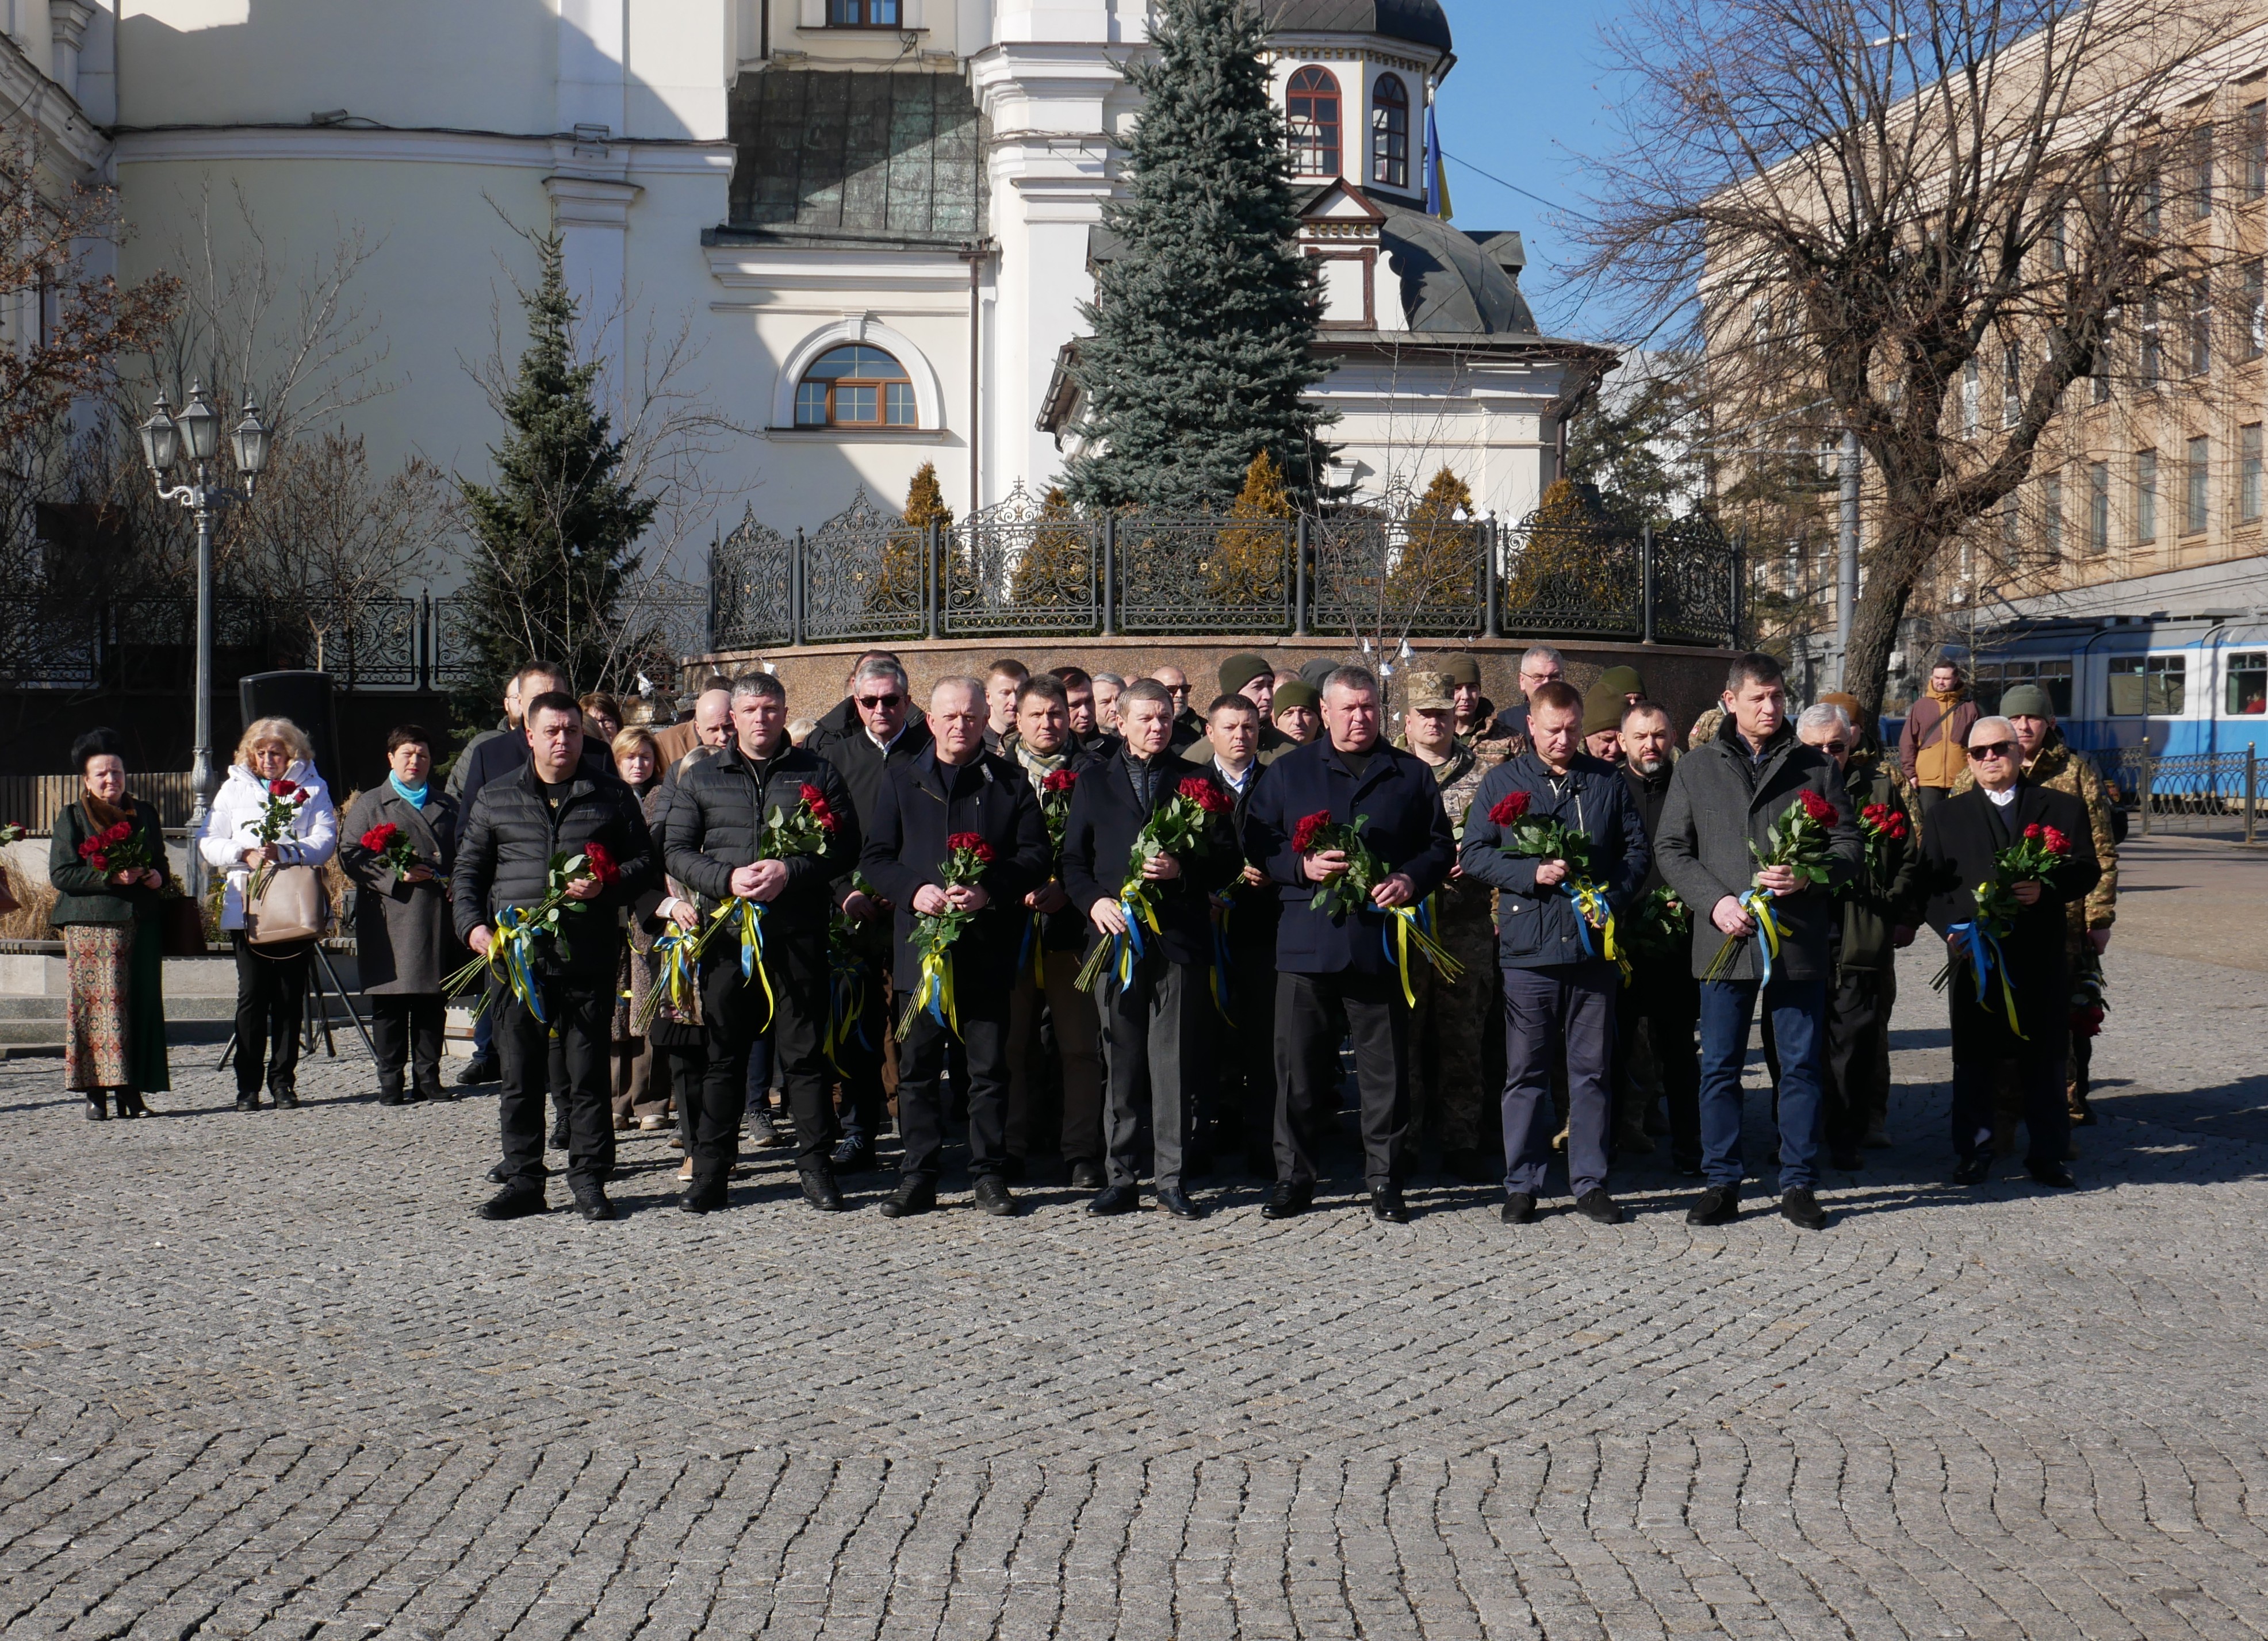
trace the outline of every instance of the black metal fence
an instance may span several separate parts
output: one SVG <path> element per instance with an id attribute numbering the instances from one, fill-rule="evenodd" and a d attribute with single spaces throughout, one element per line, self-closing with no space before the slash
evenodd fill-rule
<path id="1" fill-rule="evenodd" d="M 2154 754 L 2140 748 L 2126 748 L 2119 755 L 2115 772 L 2123 796 L 2133 803 L 2133 829 L 2143 837 L 2154 832 L 2240 837 L 2250 844 L 2259 836 L 2262 809 L 2268 798 L 2263 788 L 2263 771 L 2257 750 L 2250 746 L 2241 750 L 2171 755 Z"/>
<path id="2" fill-rule="evenodd" d="M 811 532 L 782 533 L 749 515 L 711 551 L 709 632 L 718 651 L 815 644 L 1001 637 L 1265 635 L 1386 639 L 1543 635 L 1716 646 L 1738 644 L 1742 575 L 1739 546 L 1705 519 L 1660 526 L 1440 521 L 1354 507 L 1298 518 L 1167 517 L 1137 511 L 1088 513 L 1037 502 L 1020 488 L 1005 501 L 953 525 L 909 526 L 860 492 L 848 509 Z"/>

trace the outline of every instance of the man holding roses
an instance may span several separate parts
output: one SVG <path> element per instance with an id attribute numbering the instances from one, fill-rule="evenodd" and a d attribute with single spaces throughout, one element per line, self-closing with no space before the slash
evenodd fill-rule
<path id="1" fill-rule="evenodd" d="M 1311 1205 L 1316 1177 L 1314 1152 L 1337 1104 L 1337 1042 L 1351 1034 L 1355 1054 L 1366 1181 L 1374 1220 L 1406 1223 L 1400 1174 L 1408 1127 L 1410 1014 L 1390 926 L 1400 909 L 1416 910 L 1445 880 L 1456 856 L 1454 833 L 1431 769 L 1381 739 L 1379 682 L 1362 667 L 1333 670 L 1322 688 L 1323 736 L 1285 754 L 1259 775 L 1244 825 L 1245 853 L 1278 886 L 1276 1150 L 1277 1181 L 1262 1211 L 1270 1219 L 1296 1216 Z M 1353 831 L 1381 871 L 1351 906 L 1333 889 L 1358 864 L 1353 850 L 1318 843 L 1320 833 Z"/>
<path id="2" fill-rule="evenodd" d="M 1960 1159 L 1954 1182 L 1973 1186 L 1989 1177 L 1996 1067 L 2014 1063 L 2029 1137 L 2028 1170 L 2041 1183 L 2068 1188 L 2076 1183 L 2067 1166 L 2069 1122 L 2065 1093 L 2071 991 L 2066 947 L 2066 907 L 2083 901 L 2101 874 L 2085 804 L 2079 796 L 2034 784 L 2021 775 L 2021 747 L 2015 726 L 2005 717 L 1981 717 L 1968 730 L 1967 755 L 1974 785 L 1937 804 L 1921 838 L 1929 925 L 1948 941 L 1954 1073 L 1951 1137 Z M 2029 861 L 2036 874 L 2013 879 L 2002 864 L 2007 853 Z M 2003 891 L 2012 914 L 1999 928 L 1985 901 L 1999 901 Z"/>
<path id="3" fill-rule="evenodd" d="M 1616 1009 L 1621 980 L 1609 943 L 1614 916 L 1627 909 L 1647 873 L 1651 855 L 1641 817 L 1614 767 L 1581 751 L 1585 702 L 1570 685 L 1555 680 L 1540 685 L 1528 696 L 1530 750 L 1492 769 L 1482 781 L 1467 822 L 1460 858 L 1468 877 L 1498 887 L 1498 962 L 1503 973 L 1508 1066 L 1501 1106 L 1506 1159 L 1506 1224 L 1531 1222 L 1551 1154 L 1551 1061 L 1564 1051 L 1570 1100 L 1566 1166 L 1578 1211 L 1600 1224 L 1620 1224 L 1624 1215 L 1606 1190 Z"/>
<path id="4" fill-rule="evenodd" d="M 523 718 L 530 760 L 480 787 L 466 817 L 453 874 L 452 900 L 456 931 L 476 955 L 489 958 L 504 924 L 559 896 L 558 936 L 536 935 L 526 956 L 528 996 L 517 986 L 490 987 L 501 1066 L 502 1190 L 480 1210 L 487 1219 L 513 1218 L 544 1212 L 544 1113 L 550 1038 L 560 1038 L 568 1080 L 569 1182 L 579 1214 L 594 1222 L 616 1218 L 604 1190 L 615 1158 L 609 1060 L 616 973 L 623 940 L 618 913 L 658 876 L 653 845 L 640 806 L 628 786 L 612 774 L 583 763 L 582 710 L 572 695 L 547 690 L 529 702 Z M 580 860 L 582 870 L 566 872 L 563 863 Z M 556 866 L 567 879 L 554 891 Z"/>
<path id="5" fill-rule="evenodd" d="M 1107 1088 L 1108 1183 L 1089 1204 L 1089 1212 L 1108 1216 L 1135 1210 L 1141 1122 L 1145 1090 L 1152 1123 L 1156 1201 L 1161 1209 L 1184 1221 L 1203 1217 L 1182 1187 L 1182 1165 L 1205 1072 L 1214 961 L 1210 895 L 1237 877 L 1241 863 L 1232 826 L 1234 801 L 1212 778 L 1174 754 L 1175 700 L 1164 683 L 1147 678 L 1128 686 L 1118 703 L 1123 747 L 1109 761 L 1089 770 L 1073 790 L 1063 850 L 1063 881 L 1073 905 L 1086 912 L 1094 939 L 1116 948 L 1098 987 Z M 1187 849 L 1169 850 L 1159 842 L 1162 828 L 1191 841 Z"/>
<path id="6" fill-rule="evenodd" d="M 757 1037 L 769 1029 L 793 1121 L 800 1188 L 806 1201 L 824 1212 L 843 1208 L 830 1159 L 837 1131 L 824 1045 L 828 1017 L 830 885 L 856 865 L 859 843 L 850 797 L 836 767 L 787 738 L 787 691 L 775 676 L 756 671 L 735 679 L 729 692 L 733 738 L 718 754 L 684 770 L 662 823 L 659 846 L 669 876 L 693 894 L 706 939 L 700 965 L 704 1064 L 696 1086 L 679 1091 L 687 1104 L 693 1175 L 680 1206 L 701 1215 L 722 1209 L 745 1115 L 749 1054 Z"/>
<path id="7" fill-rule="evenodd" d="M 1863 865 L 1863 842 L 1835 764 L 1824 754 L 1801 744 L 1787 719 L 1784 668 L 1768 653 L 1750 652 L 1734 661 L 1721 700 L 1725 715 L 1716 734 L 1677 762 L 1655 841 L 1664 878 L 1693 914 L 1693 964 L 1701 982 L 1702 1080 L 1699 1102 L 1705 1188 L 1687 1217 L 1695 1225 L 1726 1225 L 1739 1217 L 1744 1102 L 1741 1080 L 1751 1023 L 1759 1004 L 1770 1012 L 1780 1059 L 1779 1152 L 1782 1214 L 1800 1228 L 1820 1229 L 1827 1223 L 1815 1196 L 1830 924 L 1838 909 L 1833 895 Z M 1779 859 L 1790 834 L 1803 834 L 1808 859 Z"/>

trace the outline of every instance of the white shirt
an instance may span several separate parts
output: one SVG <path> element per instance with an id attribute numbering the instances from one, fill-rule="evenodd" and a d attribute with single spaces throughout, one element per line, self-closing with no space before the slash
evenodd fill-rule
<path id="1" fill-rule="evenodd" d="M 1256 759 L 1248 762 L 1241 775 L 1231 771 L 1216 758 L 1213 764 L 1221 779 L 1236 793 L 1241 796 L 1249 784 L 1259 766 Z"/>
<path id="2" fill-rule="evenodd" d="M 2017 798 L 2019 789 L 2013 785 L 2006 790 L 1997 791 L 1984 788 L 1985 794 L 1996 806 L 2004 809 L 2014 804 Z"/>

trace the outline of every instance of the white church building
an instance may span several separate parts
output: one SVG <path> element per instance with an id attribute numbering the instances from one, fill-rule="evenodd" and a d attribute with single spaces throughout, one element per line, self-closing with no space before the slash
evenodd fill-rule
<path id="1" fill-rule="evenodd" d="M 40 119 L 67 136 L 65 166 L 114 181 L 127 229 L 118 271 L 264 262 L 286 308 L 299 283 L 358 235 L 365 258 L 351 288 L 388 390 L 350 413 L 382 463 L 412 454 L 479 476 L 500 428 L 467 365 L 521 335 L 512 287 L 535 271 L 526 232 L 554 227 L 615 392 L 639 380 L 655 341 L 690 328 L 693 388 L 737 430 L 713 462 L 770 524 L 808 526 L 842 509 L 858 489 L 895 505 L 919 465 L 933 460 L 956 513 L 1051 482 L 1079 407 L 1063 364 L 1082 334 L 1094 261 L 1113 253 L 1101 225 L 1139 107 L 1122 69 L 1145 44 L 1149 0 L 11 0 L 10 77 L 41 92 Z M 1329 305 L 1318 346 L 1335 368 L 1317 394 L 1339 414 L 1340 479 L 1374 497 L 1450 467 L 1486 511 L 1516 519 L 1555 475 L 1567 416 L 1614 361 L 1603 350 L 1541 335 L 1520 288 L 1521 236 L 1462 230 L 1425 211 L 1426 113 L 1455 55 L 1441 0 L 1263 0 L 1275 83 L 1291 121 L 1307 249 L 1320 260 Z"/>

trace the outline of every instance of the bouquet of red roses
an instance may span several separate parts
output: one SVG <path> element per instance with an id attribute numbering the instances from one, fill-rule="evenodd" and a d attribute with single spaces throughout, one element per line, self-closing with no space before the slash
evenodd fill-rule
<path id="1" fill-rule="evenodd" d="M 1760 870 L 1783 865 L 1793 870 L 1800 887 L 1803 884 L 1825 885 L 1831 875 L 1831 829 L 1837 818 L 1837 810 L 1821 794 L 1806 787 L 1769 828 L 1766 849 L 1749 842 L 1749 850 Z M 1738 905 L 1756 920 L 1760 943 L 1764 979 L 1769 982 L 1774 961 L 1787 931 L 1774 910 L 1774 897 L 1752 879 L 1751 887 L 1738 897 Z M 1712 980 L 1720 978 L 1734 961 L 1739 946 L 1750 936 L 1728 937 L 1703 977 Z"/>
<path id="2" fill-rule="evenodd" d="M 414 845 L 398 825 L 392 822 L 383 822 L 364 832 L 360 840 L 363 848 L 377 857 L 379 864 L 398 876 L 417 864 Z"/>
<path id="3" fill-rule="evenodd" d="M 1042 779 L 1039 790 L 1040 805 L 1053 852 L 1059 857 L 1067 828 L 1069 809 L 1079 776 L 1075 770 L 1067 767 L 1049 771 Z"/>
<path id="4" fill-rule="evenodd" d="M 137 872 L 152 867 L 145 842 L 130 820 L 122 820 L 82 842 L 77 847 L 78 857 L 92 869 L 107 875 L 121 872 Z"/>
<path id="5" fill-rule="evenodd" d="M 1207 777 L 1194 776 L 1181 780 L 1173 797 L 1153 813 L 1131 846 L 1118 903 L 1128 926 L 1125 933 L 1098 943 L 1076 977 L 1081 990 L 1096 992 L 1105 973 L 1116 971 L 1122 987 L 1131 982 L 1133 965 L 1144 950 L 1143 929 L 1159 934 L 1158 886 L 1144 879 L 1143 871 L 1148 861 L 1164 856 L 1183 862 L 1209 851 L 1210 829 L 1216 820 L 1233 813 L 1233 801 Z"/>
<path id="6" fill-rule="evenodd" d="M 1569 827 L 1556 818 L 1531 818 L 1531 793 L 1519 790 L 1506 794 L 1491 807 L 1490 818 L 1501 830 L 1500 850 L 1512 857 L 1562 860 L 1569 870 L 1563 885 L 1577 909 L 1579 942 L 1587 959 L 1594 954 L 1591 935 L 1594 930 L 1601 934 L 1604 956 L 1611 961 L 1619 960 L 1616 921 L 1603 891 L 1588 875 L 1591 841 L 1587 834 Z"/>
<path id="7" fill-rule="evenodd" d="M 951 907 L 939 914 L 916 913 L 913 942 L 921 955 L 917 982 L 898 1024 L 900 1041 L 907 1039 L 920 1014 L 926 1012 L 957 1035 L 959 1032 L 950 949 L 976 914 Z M 946 840 L 948 854 L 940 869 L 945 889 L 973 884 L 995 858 L 991 847 L 980 833 L 951 834 Z"/>
<path id="8" fill-rule="evenodd" d="M 1904 808 L 1893 805 L 1879 804 L 1867 806 L 1860 811 L 1859 822 L 1865 840 L 1867 864 L 1871 879 L 1878 887 L 1882 884 L 1887 868 L 1887 857 L 1893 844 L 1904 844 L 1911 835 L 1911 823 Z"/>
<path id="9" fill-rule="evenodd" d="M 2002 941 L 2013 930 L 2022 904 L 2014 894 L 2015 885 L 2029 881 L 2049 884 L 2072 851 L 2070 839 L 2055 828 L 2032 822 L 2014 843 L 1995 854 L 1995 878 L 1973 890 L 1974 918 L 1953 924 L 1947 932 L 1955 941 L 1955 950 L 1931 983 L 1940 991 L 1950 982 L 1956 960 L 1967 958 L 1981 1007 L 1992 1008 L 1986 993 L 1997 972 L 2001 1008 L 2013 1033 L 2029 1041 L 2020 1025 Z"/>
<path id="10" fill-rule="evenodd" d="M 473 959 L 444 981 L 445 996 L 458 996 L 489 971 L 499 973 L 537 1021 L 548 1024 L 539 988 L 535 985 L 532 942 L 539 935 L 549 935 L 563 959 L 571 953 L 561 916 L 565 910 L 585 911 L 591 901 L 569 899 L 568 890 L 581 881 L 596 879 L 603 887 L 620 880 L 621 870 L 604 844 L 593 841 L 574 852 L 555 853 L 548 865 L 546 897 L 533 909 L 501 908 L 495 914 L 489 954 Z M 475 1008 L 475 1018 L 487 1004 L 485 993 Z"/>
<path id="11" fill-rule="evenodd" d="M 285 778 L 269 782 L 261 810 L 253 825 L 254 837 L 261 847 L 272 850 L 284 837 L 293 833 L 298 813 L 313 797 L 309 790 Z M 273 863 L 261 865 L 253 875 L 247 887 L 247 899 L 257 899 L 275 870 Z"/>
<path id="12" fill-rule="evenodd" d="M 1327 810 L 1305 816 L 1295 826 L 1291 842 L 1294 853 L 1300 856 L 1337 850 L 1347 857 L 1346 870 L 1321 885 L 1310 902 L 1312 909 L 1343 916 L 1375 905 L 1372 891 L 1392 874 L 1386 864 L 1369 850 L 1362 836 L 1369 817 L 1358 813 L 1351 823 L 1338 823 Z M 1422 907 L 1379 908 L 1390 923 L 1381 938 L 1389 960 L 1395 963 L 1407 1001 L 1415 1007 L 1414 985 L 1408 953 L 1413 945 L 1447 982 L 1453 984 L 1462 975 L 1462 967 L 1431 933 L 1431 898 Z"/>

